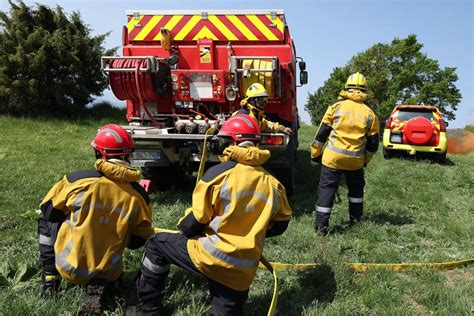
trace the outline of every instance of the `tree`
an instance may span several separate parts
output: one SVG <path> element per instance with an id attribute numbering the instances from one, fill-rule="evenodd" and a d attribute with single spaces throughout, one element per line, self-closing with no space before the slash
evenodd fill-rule
<path id="1" fill-rule="evenodd" d="M 350 74 L 358 71 L 364 74 L 368 81 L 368 90 L 369 98 L 367 102 L 375 111 L 380 119 L 385 119 L 396 104 L 429 105 L 437 105 L 448 120 L 454 119 L 457 106 L 461 99 L 461 94 L 455 83 L 458 78 L 455 67 L 446 67 L 441 70 L 438 61 L 427 57 L 427 55 L 421 52 L 423 45 L 417 41 L 416 35 L 410 35 L 406 38 L 402 39 L 395 38 L 390 44 L 377 43 L 365 51 L 356 55 L 343 67 L 335 67 L 329 78 L 314 94 L 309 94 L 305 108 L 310 113 L 313 124 L 318 125 L 328 106 L 335 101 L 347 78 Z"/>
<path id="2" fill-rule="evenodd" d="M 28 115 L 32 116 L 43 115 L 69 116 L 82 109 L 106 88 L 107 82 L 100 69 L 100 55 L 112 53 L 112 51 L 105 51 L 102 45 L 107 35 L 90 36 L 90 29 L 83 23 L 79 12 L 74 12 L 68 17 L 58 5 L 54 10 L 46 6 L 37 4 L 35 8 L 30 8 L 22 2 L 16 4 L 10 1 L 10 14 L 0 11 L 0 113 L 14 115 Z"/>

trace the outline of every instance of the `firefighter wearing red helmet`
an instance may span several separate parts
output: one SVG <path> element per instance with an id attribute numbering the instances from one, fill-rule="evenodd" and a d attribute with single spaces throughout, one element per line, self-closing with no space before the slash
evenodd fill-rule
<path id="1" fill-rule="evenodd" d="M 310 149 L 312 162 L 322 163 L 316 208 L 316 218 L 315 229 L 324 235 L 328 233 L 329 220 L 333 206 L 333 202 L 341 175 L 344 174 L 348 185 L 349 211 L 350 224 L 353 224 L 361 219 L 363 214 L 364 176 L 364 168 L 378 148 L 379 138 L 379 120 L 373 111 L 364 102 L 368 99 L 366 78 L 358 72 L 350 76 L 345 85 L 345 90 L 342 90 L 337 101 L 329 106 L 323 118 Z"/>
<path id="2" fill-rule="evenodd" d="M 207 170 L 193 192 L 192 207 L 188 209 L 178 223 L 180 234 L 158 233 L 148 241 L 140 270 L 141 275 L 137 283 L 138 295 L 141 302 L 138 307 L 139 313 L 157 315 L 162 311 L 162 301 L 164 296 L 165 284 L 171 263 L 187 270 L 203 275 L 207 278 L 212 302 L 211 315 L 240 315 L 251 284 L 254 278 L 263 249 L 265 238 L 282 234 L 287 228 L 292 212 L 286 196 L 285 187 L 261 166 L 271 157 L 269 151 L 260 149 L 256 146 L 260 140 L 260 130 L 255 120 L 247 115 L 235 115 L 226 121 L 216 136 L 225 140 L 220 143 L 227 144 L 220 157 L 221 163 Z"/>
<path id="3" fill-rule="evenodd" d="M 140 178 L 140 172 L 130 167 L 129 162 L 134 146 L 132 138 L 124 129 L 117 125 L 110 124 L 101 127 L 91 144 L 96 154 L 95 170 L 79 171 L 70 173 L 52 187 L 40 205 L 42 216 L 38 223 L 40 258 L 42 269 L 43 294 L 49 296 L 58 291 L 61 277 L 72 283 L 87 285 L 87 297 L 81 311 L 85 313 L 100 313 L 103 296 L 111 286 L 123 273 L 122 255 L 125 248 L 135 249 L 144 245 L 148 237 L 139 227 L 151 227 L 151 213 L 149 197 L 136 181 Z"/>
<path id="4" fill-rule="evenodd" d="M 245 98 L 240 102 L 241 109 L 233 113 L 233 115 L 239 114 L 243 114 L 248 115 L 258 122 L 260 130 L 264 132 L 280 132 L 288 135 L 292 135 L 293 133 L 292 129 L 279 124 L 278 122 L 274 122 L 267 120 L 264 113 L 266 106 L 268 102 L 268 94 L 265 88 L 262 84 L 258 83 L 254 83 L 250 85 L 246 92 Z"/>

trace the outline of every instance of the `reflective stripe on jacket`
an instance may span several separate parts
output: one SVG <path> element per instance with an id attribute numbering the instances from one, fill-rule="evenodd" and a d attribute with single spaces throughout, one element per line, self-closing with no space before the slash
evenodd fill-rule
<path id="1" fill-rule="evenodd" d="M 66 176 L 51 189 L 41 203 L 40 209 L 51 208 L 55 211 L 64 213 L 66 219 L 59 230 L 56 242 L 54 246 L 56 261 L 56 268 L 65 279 L 71 282 L 81 284 L 86 283 L 92 279 L 99 278 L 109 281 L 114 281 L 123 273 L 122 254 L 132 237 L 131 230 L 137 226 L 151 226 L 151 214 L 148 197 L 136 182 L 139 178 L 139 172 L 131 168 L 104 160 L 97 160 L 96 165 L 97 171 L 80 171 L 72 173 Z M 139 236 L 145 239 L 150 236 Z"/>
<path id="2" fill-rule="evenodd" d="M 319 157 L 322 153 L 322 163 L 326 166 L 334 169 L 347 170 L 356 170 L 362 168 L 364 164 L 370 161 L 378 146 L 379 120 L 375 114 L 364 102 L 368 96 L 357 89 L 356 90 L 342 91 L 340 95 L 343 99 L 328 107 L 315 138 L 311 146 L 311 158 Z"/>
<path id="3" fill-rule="evenodd" d="M 189 218 L 190 212 L 198 223 L 202 225 L 203 234 L 189 239 L 188 244 L 188 252 L 194 264 L 204 275 L 218 282 L 236 290 L 243 291 L 248 289 L 254 278 L 263 249 L 267 230 L 273 222 L 284 221 L 289 221 L 291 217 L 291 211 L 283 185 L 261 166 L 269 157 L 269 152 L 255 147 L 245 147 L 230 146 L 224 153 L 224 162 L 208 170 L 196 187 L 193 193 L 192 208 L 188 209 L 178 225 L 178 229 Z"/>

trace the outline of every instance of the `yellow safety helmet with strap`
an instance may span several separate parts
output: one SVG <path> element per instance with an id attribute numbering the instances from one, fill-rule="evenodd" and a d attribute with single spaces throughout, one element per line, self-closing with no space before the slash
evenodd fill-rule
<path id="1" fill-rule="evenodd" d="M 345 85 L 345 89 L 356 89 L 364 91 L 368 90 L 367 89 L 367 81 L 364 75 L 358 72 L 354 73 L 349 76 Z"/>
<path id="2" fill-rule="evenodd" d="M 244 106 L 252 104 L 257 110 L 262 111 L 265 109 L 268 98 L 268 94 L 265 88 L 262 84 L 258 83 L 252 83 L 254 84 L 250 85 L 246 92 L 245 99 L 241 101 L 241 106 Z"/>
<path id="3" fill-rule="evenodd" d="M 254 84 L 250 85 L 246 92 L 246 96 L 247 98 L 262 97 L 268 97 L 268 94 L 265 88 L 262 84 L 258 83 L 252 83 Z"/>

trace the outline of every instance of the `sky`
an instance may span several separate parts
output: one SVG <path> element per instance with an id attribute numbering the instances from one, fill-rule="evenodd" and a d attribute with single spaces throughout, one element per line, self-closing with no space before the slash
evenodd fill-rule
<path id="1" fill-rule="evenodd" d="M 440 67 L 456 67 L 459 78 L 456 84 L 463 97 L 456 112 L 456 119 L 450 122 L 450 128 L 461 128 L 468 124 L 474 124 L 474 53 L 473 49 L 474 35 L 474 0 L 315 0 L 268 1 L 264 0 L 181 0 L 159 1 L 87 0 L 83 1 L 73 0 L 62 1 L 56 0 L 26 0 L 27 4 L 39 3 L 54 7 L 58 4 L 64 8 L 66 12 L 79 11 L 84 21 L 92 30 L 92 34 L 101 34 L 112 31 L 105 43 L 106 48 L 120 46 L 122 25 L 126 24 L 125 10 L 168 10 L 265 9 L 284 9 L 291 36 L 295 42 L 297 54 L 305 59 L 309 76 L 309 83 L 298 90 L 298 107 L 302 121 L 310 123 L 309 114 L 303 109 L 309 93 L 314 93 L 329 77 L 334 68 L 345 65 L 354 55 L 365 50 L 376 43 L 390 43 L 395 37 L 403 38 L 410 34 L 416 34 L 419 42 L 424 45 L 422 51 L 431 58 L 439 61 Z M 116 99 L 110 91 L 105 91 L 104 98 L 118 106 L 125 104 Z M 9 7 L 8 1 L 0 0 L 0 10 L 7 11 Z"/>

